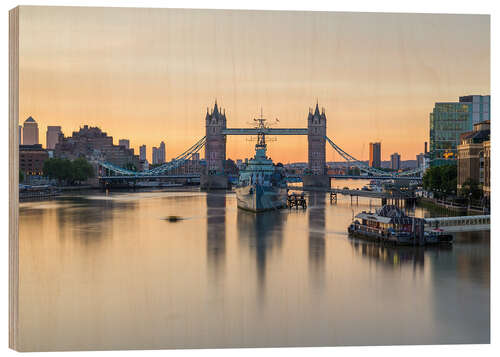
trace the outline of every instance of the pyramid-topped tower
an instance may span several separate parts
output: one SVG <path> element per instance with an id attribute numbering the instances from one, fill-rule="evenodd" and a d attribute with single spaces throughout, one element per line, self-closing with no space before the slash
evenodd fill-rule
<path id="1" fill-rule="evenodd" d="M 227 126 L 227 121 L 224 109 L 218 107 L 216 99 L 212 110 L 207 109 L 205 121 L 206 121 L 206 139 L 205 154 L 207 175 L 216 175 L 224 173 L 224 166 L 226 158 L 226 137 L 222 132 Z"/>
<path id="2" fill-rule="evenodd" d="M 326 175 L 326 117 L 324 108 L 320 111 L 318 102 L 317 101 L 314 111 L 310 107 L 308 115 L 308 167 L 313 175 Z"/>

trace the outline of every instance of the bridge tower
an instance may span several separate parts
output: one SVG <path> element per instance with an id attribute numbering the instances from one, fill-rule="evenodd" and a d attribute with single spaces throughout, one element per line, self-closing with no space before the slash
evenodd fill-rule
<path id="1" fill-rule="evenodd" d="M 206 167 L 205 171 L 201 176 L 201 180 L 200 184 L 202 189 L 226 189 L 228 186 L 228 178 L 225 172 L 226 150 L 226 135 L 221 132 L 227 127 L 226 120 L 225 110 L 218 108 L 217 101 L 216 101 L 213 109 L 210 113 L 208 107 L 205 119 L 206 129 L 206 138 L 205 153 Z"/>
<path id="2" fill-rule="evenodd" d="M 314 112 L 310 108 L 307 121 L 308 125 L 308 169 L 303 176 L 303 181 L 304 187 L 330 187 L 330 180 L 327 174 L 326 159 L 326 122 L 327 122 L 324 109 L 323 107 L 320 113 L 318 102 L 316 105 Z"/>

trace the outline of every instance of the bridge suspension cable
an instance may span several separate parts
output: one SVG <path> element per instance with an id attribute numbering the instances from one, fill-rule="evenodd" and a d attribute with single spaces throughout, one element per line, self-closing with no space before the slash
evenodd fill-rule
<path id="1" fill-rule="evenodd" d="M 376 169 L 367 165 L 346 152 L 332 141 L 332 140 L 325 136 L 327 141 L 339 155 L 349 162 L 352 163 L 361 170 L 375 176 L 391 176 L 396 177 L 407 176 L 411 176 L 422 172 L 424 169 L 420 168 L 395 174 Z"/>
<path id="2" fill-rule="evenodd" d="M 352 163 L 361 170 L 374 175 L 387 176 L 391 174 L 383 171 L 373 168 L 367 165 L 346 152 L 332 141 L 332 140 L 325 136 L 325 137 L 327 141 L 333 148 L 337 153 L 347 161 Z"/>
<path id="3" fill-rule="evenodd" d="M 158 175 L 165 172 L 176 168 L 192 157 L 192 155 L 198 152 L 205 146 L 206 142 L 206 137 L 204 137 L 181 154 L 176 157 L 171 161 L 162 165 L 149 170 L 138 172 L 119 167 L 115 165 L 108 162 L 99 162 L 99 165 L 113 172 L 121 175 L 134 176 L 149 176 Z"/>

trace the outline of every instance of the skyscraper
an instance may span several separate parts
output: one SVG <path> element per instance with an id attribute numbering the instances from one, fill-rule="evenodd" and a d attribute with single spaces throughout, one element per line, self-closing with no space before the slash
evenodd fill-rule
<path id="1" fill-rule="evenodd" d="M 62 134 L 61 130 L 61 126 L 49 126 L 47 127 L 46 138 L 46 148 L 49 149 L 54 149 L 56 144 L 59 142 L 59 135 Z"/>
<path id="2" fill-rule="evenodd" d="M 34 119 L 30 116 L 25 120 L 23 128 L 23 145 L 34 145 L 39 143 L 39 132 L 38 125 Z"/>
<path id="3" fill-rule="evenodd" d="M 422 168 L 424 167 L 424 163 L 425 155 L 424 153 L 421 153 L 417 155 L 416 154 L 417 168 Z"/>
<path id="4" fill-rule="evenodd" d="M 141 145 L 139 149 L 140 149 L 139 157 L 141 161 L 145 161 L 146 160 L 146 156 L 147 152 L 146 149 L 146 145 Z"/>
<path id="5" fill-rule="evenodd" d="M 381 143 L 379 142 L 369 143 L 370 156 L 369 159 L 369 165 L 370 167 L 379 168 L 381 167 Z"/>
<path id="6" fill-rule="evenodd" d="M 130 149 L 130 141 L 127 139 L 120 139 L 119 142 L 119 146 L 123 146 L 127 148 L 128 149 Z"/>
<path id="7" fill-rule="evenodd" d="M 23 126 L 19 125 L 19 140 L 18 138 L 19 142 L 19 145 L 22 145 L 22 127 Z"/>
<path id="8" fill-rule="evenodd" d="M 396 171 L 400 169 L 400 155 L 397 153 L 393 153 L 391 156 L 391 169 Z"/>
<path id="9" fill-rule="evenodd" d="M 459 97 L 459 103 L 470 103 L 471 107 L 470 112 L 472 123 L 472 125 L 488 120 L 490 120 L 490 95 L 468 95 Z"/>
<path id="10" fill-rule="evenodd" d="M 433 111 L 429 114 L 430 122 L 430 152 L 433 165 L 438 165 L 446 163 L 446 160 L 455 159 L 457 154 L 457 147 L 460 143 L 460 134 L 467 132 L 472 131 L 474 124 L 490 119 L 490 95 L 469 95 L 460 97 L 458 102 L 436 102 Z"/>
<path id="11" fill-rule="evenodd" d="M 162 141 L 160 144 L 159 151 L 158 156 L 159 154 L 159 163 L 163 164 L 164 163 L 166 162 L 166 147 L 164 142 Z"/>

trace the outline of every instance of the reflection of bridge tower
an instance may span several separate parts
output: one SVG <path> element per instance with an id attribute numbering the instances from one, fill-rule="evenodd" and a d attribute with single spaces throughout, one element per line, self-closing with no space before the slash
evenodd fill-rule
<path id="1" fill-rule="evenodd" d="M 226 136 L 221 132 L 227 128 L 225 111 L 219 110 L 217 103 L 216 100 L 213 110 L 209 113 L 208 107 L 205 120 L 206 122 L 206 140 L 205 151 L 206 169 L 201 178 L 201 189 L 225 189 L 228 185 L 228 180 L 225 174 L 224 169 L 226 157 Z"/>
<path id="2" fill-rule="evenodd" d="M 309 239 L 308 243 L 309 257 L 309 266 L 312 279 L 311 279 L 317 288 L 322 288 L 324 283 L 325 273 L 325 255 L 326 250 L 325 233 L 325 193 L 321 192 L 310 192 L 309 199 L 308 217 L 309 229 Z"/>
<path id="3" fill-rule="evenodd" d="M 324 109 L 323 107 L 320 114 L 318 103 L 316 103 L 314 114 L 310 108 L 308 118 L 308 167 L 309 171 L 303 178 L 304 186 L 313 187 L 330 187 L 330 181 L 327 175 L 326 162 L 326 117 Z"/>
<path id="4" fill-rule="evenodd" d="M 226 198 L 225 194 L 220 194 L 208 193 L 206 197 L 207 213 L 207 235 L 206 239 L 207 263 L 212 276 L 217 284 L 218 278 L 224 275 L 225 262 L 226 246 Z"/>

